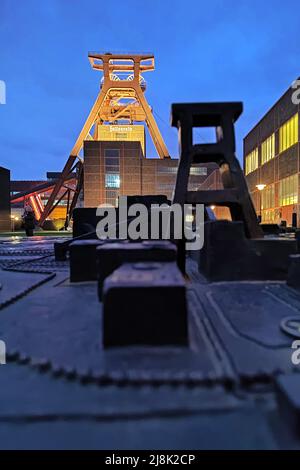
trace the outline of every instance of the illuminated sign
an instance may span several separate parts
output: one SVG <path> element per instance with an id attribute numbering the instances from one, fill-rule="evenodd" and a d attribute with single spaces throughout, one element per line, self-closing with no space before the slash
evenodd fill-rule
<path id="1" fill-rule="evenodd" d="M 114 126 L 110 126 L 110 132 L 132 132 L 132 127 L 126 127 Z"/>

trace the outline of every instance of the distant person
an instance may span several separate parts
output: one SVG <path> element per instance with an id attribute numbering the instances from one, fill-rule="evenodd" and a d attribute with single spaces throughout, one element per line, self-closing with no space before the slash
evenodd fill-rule
<path id="1" fill-rule="evenodd" d="M 32 207 L 28 204 L 26 204 L 24 208 L 24 212 L 22 216 L 23 220 L 23 224 L 25 229 L 25 232 L 27 236 L 33 236 L 33 231 L 35 227 L 35 218 L 34 213 Z"/>

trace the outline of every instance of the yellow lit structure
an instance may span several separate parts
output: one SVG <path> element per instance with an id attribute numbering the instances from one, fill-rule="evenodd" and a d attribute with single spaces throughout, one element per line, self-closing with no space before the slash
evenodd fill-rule
<path id="1" fill-rule="evenodd" d="M 285 206 L 298 203 L 298 174 L 295 174 L 280 180 L 279 185 L 279 203 L 281 206 Z"/>
<path id="2" fill-rule="evenodd" d="M 142 122 L 146 124 L 160 159 L 169 158 L 169 153 L 160 132 L 144 93 L 146 88 L 146 84 L 143 74 L 154 70 L 154 56 L 150 54 L 131 54 L 89 53 L 89 60 L 93 69 L 103 72 L 99 94 L 72 149 L 69 157 L 61 174 L 52 190 L 51 194 L 39 220 L 41 226 L 54 209 L 57 196 L 74 170 L 77 175 L 77 184 L 73 192 L 73 196 L 67 210 L 66 225 L 67 226 L 73 210 L 76 205 L 83 182 L 83 165 L 82 159 L 79 155 L 82 149 L 85 140 L 99 140 L 102 134 L 107 132 L 105 128 L 108 125 L 131 125 Z"/>
<path id="3" fill-rule="evenodd" d="M 136 141 L 140 142 L 143 153 L 145 156 L 145 129 L 143 125 L 125 125 L 120 124 L 116 125 L 98 125 L 97 136 L 97 140 L 102 141 Z"/>
<path id="4" fill-rule="evenodd" d="M 270 160 L 275 157 L 275 133 L 273 133 L 273 134 L 263 141 L 261 145 L 261 163 L 262 165 L 269 161 Z"/>
<path id="5" fill-rule="evenodd" d="M 245 173 L 246 175 L 258 168 L 258 148 L 256 147 L 255 149 L 248 154 L 245 158 Z"/>
<path id="6" fill-rule="evenodd" d="M 298 113 L 297 113 L 281 126 L 279 130 L 279 151 L 282 152 L 298 142 Z"/>

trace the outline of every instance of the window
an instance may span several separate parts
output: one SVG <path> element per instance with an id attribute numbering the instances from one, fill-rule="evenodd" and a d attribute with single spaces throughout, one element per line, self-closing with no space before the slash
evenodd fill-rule
<path id="1" fill-rule="evenodd" d="M 105 157 L 106 158 L 110 157 L 119 158 L 120 154 L 120 150 L 118 149 L 105 149 L 104 153 Z"/>
<path id="2" fill-rule="evenodd" d="M 276 223 L 277 217 L 275 210 L 264 210 L 262 214 L 262 222 L 265 223 Z"/>
<path id="3" fill-rule="evenodd" d="M 280 206 L 284 206 L 288 205 L 295 204 L 298 202 L 298 174 L 295 174 L 280 181 L 279 186 L 279 204 Z"/>
<path id="4" fill-rule="evenodd" d="M 174 183 L 159 183 L 158 186 L 159 189 L 162 190 L 168 190 L 170 191 L 174 189 Z"/>
<path id="5" fill-rule="evenodd" d="M 282 152 L 284 151 L 293 145 L 298 142 L 298 113 L 295 114 L 295 115 L 280 127 L 279 132 L 279 151 Z"/>
<path id="6" fill-rule="evenodd" d="M 207 167 L 192 166 L 190 170 L 190 175 L 198 175 L 207 176 Z M 158 166 L 158 170 L 157 168 L 158 173 L 177 174 L 177 169 L 178 171 L 177 165 L 176 167 L 166 166 Z"/>
<path id="7" fill-rule="evenodd" d="M 108 188 L 120 188 L 120 175 L 118 174 L 112 174 L 106 173 L 105 176 L 105 187 Z"/>
<path id="8" fill-rule="evenodd" d="M 190 171 L 190 175 L 198 175 L 207 176 L 207 167 L 191 167 Z"/>
<path id="9" fill-rule="evenodd" d="M 267 186 L 261 193 L 261 207 L 263 210 L 268 209 L 274 208 L 275 206 L 275 189 L 274 184 Z"/>
<path id="10" fill-rule="evenodd" d="M 257 147 L 245 157 L 245 173 L 246 175 L 258 168 L 258 149 Z"/>
<path id="11" fill-rule="evenodd" d="M 175 167 L 170 167 L 158 166 L 158 173 L 167 173 L 176 174 L 177 172 L 177 166 Z"/>
<path id="12" fill-rule="evenodd" d="M 115 206 L 117 205 L 117 201 L 119 194 L 119 190 L 121 181 L 120 176 L 120 149 L 106 149 L 104 154 L 105 158 L 105 189 L 106 187 L 105 195 L 105 199 L 106 203 Z"/>
<path id="13" fill-rule="evenodd" d="M 119 150 L 117 149 L 105 149 L 105 173 L 118 173 L 119 175 L 120 169 L 120 165 Z"/>
<path id="14" fill-rule="evenodd" d="M 262 165 L 270 160 L 275 157 L 275 135 L 274 133 L 264 141 L 262 142 L 261 149 L 261 163 Z"/>
<path id="15" fill-rule="evenodd" d="M 119 165 L 119 157 L 106 157 L 105 160 L 105 164 L 106 166 L 113 165 L 111 166 L 118 165 Z"/>
<path id="16" fill-rule="evenodd" d="M 119 193 L 117 190 L 106 190 L 106 203 L 113 206 L 117 206 Z"/>
<path id="17" fill-rule="evenodd" d="M 105 172 L 108 173 L 115 173 L 119 174 L 120 170 L 120 169 L 119 165 L 113 165 L 115 166 L 109 165 L 111 166 L 106 165 L 105 168 Z"/>

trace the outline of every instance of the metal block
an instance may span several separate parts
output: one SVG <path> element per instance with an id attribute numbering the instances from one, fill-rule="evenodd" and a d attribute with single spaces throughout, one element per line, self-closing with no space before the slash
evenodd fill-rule
<path id="1" fill-rule="evenodd" d="M 247 246 L 246 239 L 242 222 L 231 222 L 223 220 L 204 223 L 204 245 L 199 255 L 199 269 L 207 278 L 214 281 L 225 280 L 240 280 L 243 260 L 247 251 Z"/>
<path id="2" fill-rule="evenodd" d="M 102 297 L 102 289 L 105 278 L 124 263 L 141 262 L 151 261 L 158 262 L 172 262 L 176 261 L 177 250 L 175 245 L 168 241 L 142 241 L 144 242 L 130 243 L 107 243 L 98 247 L 96 252 L 97 260 L 98 293 L 100 301 Z"/>
<path id="3" fill-rule="evenodd" d="M 75 241 L 71 243 L 69 247 L 70 251 L 70 282 L 79 282 L 97 280 L 96 257 L 96 248 L 100 246 L 104 243 L 103 241 L 98 239 L 88 240 Z"/>
<path id="4" fill-rule="evenodd" d="M 300 254 L 294 254 L 289 257 L 290 263 L 288 271 L 287 284 L 292 287 L 295 288 L 300 289 Z"/>
<path id="5" fill-rule="evenodd" d="M 100 218 L 96 216 L 97 207 L 93 208 L 75 208 L 73 212 L 73 238 L 77 237 L 91 231 L 96 230 L 96 226 Z"/>
<path id="6" fill-rule="evenodd" d="M 204 246 L 199 255 L 199 269 L 209 280 L 214 281 L 265 280 L 286 280 L 288 273 L 289 259 L 289 255 L 297 253 L 297 240 L 276 238 L 247 239 L 244 230 L 244 226 L 242 222 L 233 222 L 220 220 L 216 221 L 205 222 L 204 231 Z"/>
<path id="7" fill-rule="evenodd" d="M 298 228 L 295 233 L 295 238 L 297 242 L 297 252 L 300 253 L 300 231 Z"/>
<path id="8" fill-rule="evenodd" d="M 63 242 L 55 242 L 54 245 L 54 250 L 55 260 L 58 261 L 66 261 L 67 257 L 67 253 L 69 245 L 69 243 Z"/>
<path id="9" fill-rule="evenodd" d="M 157 205 L 168 204 L 169 202 L 166 196 L 164 195 L 128 195 L 127 198 L 127 204 L 128 208 L 135 204 L 141 204 L 145 205 L 150 210 L 152 205 Z"/>
<path id="10" fill-rule="evenodd" d="M 175 263 L 156 263 L 146 262 L 144 263 L 125 264 L 116 270 L 104 281 L 103 296 L 104 301 L 103 316 L 103 343 L 105 348 L 135 345 L 163 346 L 168 345 L 188 345 L 186 290 L 184 278 Z"/>
<path id="11" fill-rule="evenodd" d="M 260 226 L 263 231 L 264 235 L 274 235 L 279 236 L 280 232 L 281 234 L 281 229 L 279 225 L 274 223 L 266 224 L 268 223 L 262 223 L 264 224 L 260 224 Z"/>
<path id="12" fill-rule="evenodd" d="M 253 240 L 246 240 L 251 249 L 251 257 L 253 252 L 257 261 L 255 264 L 258 271 L 253 273 L 254 278 L 264 280 L 286 280 L 288 276 L 288 271 L 290 263 L 290 256 L 297 253 L 297 243 L 295 239 L 281 238 L 273 238 L 268 238 Z"/>
<path id="13" fill-rule="evenodd" d="M 275 380 L 275 386 L 278 404 L 281 415 L 284 419 L 289 428 L 295 431 L 300 435 L 300 397 L 299 393 L 300 387 L 300 374 L 295 374 L 293 375 L 282 375 L 278 376 Z"/>

